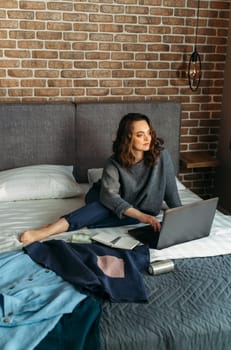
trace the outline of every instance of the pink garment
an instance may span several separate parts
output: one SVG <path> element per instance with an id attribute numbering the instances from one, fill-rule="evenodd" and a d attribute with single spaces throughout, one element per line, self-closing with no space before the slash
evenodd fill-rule
<path id="1" fill-rule="evenodd" d="M 115 256 L 106 255 L 104 256 L 97 256 L 97 263 L 98 267 L 102 270 L 104 274 L 110 277 L 115 278 L 125 278 L 124 263 L 123 259 L 115 257 Z"/>

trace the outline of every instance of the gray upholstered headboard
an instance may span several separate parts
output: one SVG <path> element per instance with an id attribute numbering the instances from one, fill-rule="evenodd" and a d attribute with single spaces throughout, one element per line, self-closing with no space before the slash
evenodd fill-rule
<path id="1" fill-rule="evenodd" d="M 72 164 L 75 160 L 75 104 L 0 104 L 0 170 L 29 165 L 40 164 Z"/>
<path id="2" fill-rule="evenodd" d="M 76 165 L 76 174 L 79 182 L 87 182 L 87 168 L 102 167 L 106 159 L 111 155 L 112 145 L 119 121 L 124 114 L 131 112 L 138 112 L 146 114 L 151 120 L 158 135 L 164 139 L 166 147 L 171 154 L 177 174 L 179 163 L 179 148 L 181 113 L 181 103 L 169 102 L 157 102 L 150 102 L 93 103 L 75 104 L 56 103 L 34 104 L 0 104 L 0 170 L 29 165 L 40 164 L 53 164 Z"/>

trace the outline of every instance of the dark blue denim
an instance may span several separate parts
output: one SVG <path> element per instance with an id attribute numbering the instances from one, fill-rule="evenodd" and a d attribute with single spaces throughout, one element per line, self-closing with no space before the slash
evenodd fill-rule
<path id="1" fill-rule="evenodd" d="M 83 227 L 94 228 L 111 227 L 127 225 L 136 224 L 140 222 L 135 219 L 127 217 L 121 219 L 116 216 L 113 212 L 101 204 L 99 200 L 99 195 L 100 185 L 96 182 L 91 188 L 86 195 L 85 199 L 86 205 L 74 211 L 63 216 L 67 221 L 69 223 L 69 227 L 68 231 L 71 231 L 79 229 Z"/>
<path id="2" fill-rule="evenodd" d="M 147 294 L 145 284 L 143 278 L 143 273 L 147 271 L 150 259 L 149 253 L 149 249 L 147 245 L 140 245 L 131 250 L 125 249 L 117 249 L 109 247 L 99 243 L 80 244 L 76 243 L 69 243 L 62 240 L 53 239 L 45 242 L 35 242 L 24 247 L 24 251 L 37 263 L 55 272 L 64 279 L 76 287 L 79 292 L 115 302 L 136 302 L 140 303 L 147 302 Z M 116 271 L 123 271 L 121 275 L 117 277 L 109 275 L 98 262 L 99 257 L 105 257 L 110 261 L 113 257 L 118 270 Z"/>

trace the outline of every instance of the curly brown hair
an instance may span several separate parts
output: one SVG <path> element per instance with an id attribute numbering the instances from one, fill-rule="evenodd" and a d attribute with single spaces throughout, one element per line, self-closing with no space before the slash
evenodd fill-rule
<path id="1" fill-rule="evenodd" d="M 150 127 L 151 139 L 150 149 L 144 153 L 144 160 L 145 164 L 153 167 L 160 153 L 163 148 L 163 140 L 157 136 L 155 131 L 151 124 L 150 120 L 146 115 L 138 113 L 129 113 L 122 117 L 117 132 L 116 138 L 113 143 L 113 152 L 116 159 L 121 165 L 127 168 L 134 164 L 135 158 L 132 149 L 131 134 L 132 136 L 132 124 L 137 121 L 144 120 L 148 123 L 149 127 Z"/>

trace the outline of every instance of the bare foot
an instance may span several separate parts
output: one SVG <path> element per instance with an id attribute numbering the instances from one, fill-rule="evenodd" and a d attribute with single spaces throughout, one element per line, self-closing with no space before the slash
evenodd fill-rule
<path id="1" fill-rule="evenodd" d="M 60 218 L 59 220 L 53 223 L 34 230 L 28 230 L 21 234 L 19 238 L 19 241 L 26 244 L 42 240 L 52 235 L 60 233 L 65 232 L 67 231 L 69 227 L 69 223 L 67 222 L 65 218 Z"/>
<path id="2" fill-rule="evenodd" d="M 19 237 L 19 241 L 26 244 L 31 243 L 33 242 L 42 240 L 50 236 L 49 232 L 47 230 L 48 226 L 38 229 L 34 230 L 30 230 L 26 231 L 20 235 L 22 236 Z"/>

